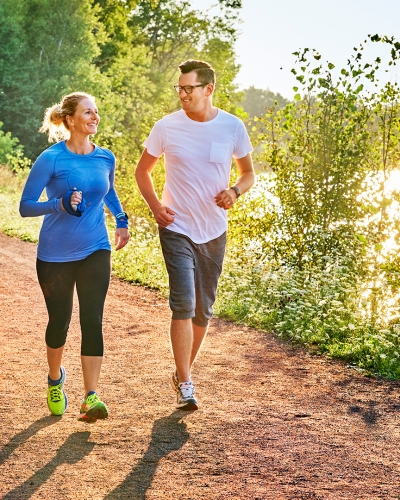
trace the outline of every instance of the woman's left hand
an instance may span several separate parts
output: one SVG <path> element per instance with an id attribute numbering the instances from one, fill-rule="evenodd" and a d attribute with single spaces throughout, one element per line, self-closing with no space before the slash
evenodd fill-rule
<path id="1" fill-rule="evenodd" d="M 128 229 L 126 228 L 117 228 L 115 231 L 115 246 L 116 244 L 115 250 L 118 250 L 124 247 L 128 242 L 130 238 L 130 234 Z"/>

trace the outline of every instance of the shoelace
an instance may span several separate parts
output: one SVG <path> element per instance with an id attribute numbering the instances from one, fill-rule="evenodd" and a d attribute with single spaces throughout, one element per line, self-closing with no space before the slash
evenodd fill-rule
<path id="1" fill-rule="evenodd" d="M 93 395 L 88 396 L 85 401 L 86 404 L 91 406 L 95 404 L 100 401 L 99 397 L 95 394 L 91 394 Z"/>
<path id="2" fill-rule="evenodd" d="M 61 397 L 62 393 L 61 389 L 57 386 L 53 386 L 55 387 L 49 388 L 49 391 L 51 402 L 55 403 L 60 402 L 62 398 Z"/>
<path id="3" fill-rule="evenodd" d="M 190 398 L 193 397 L 194 393 L 194 386 L 191 384 L 187 384 L 189 385 L 181 385 L 180 384 L 179 389 L 182 395 L 182 397 L 186 398 Z"/>

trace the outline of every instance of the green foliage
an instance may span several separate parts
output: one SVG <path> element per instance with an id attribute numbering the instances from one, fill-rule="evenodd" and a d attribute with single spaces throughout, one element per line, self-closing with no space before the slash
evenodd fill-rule
<path id="1" fill-rule="evenodd" d="M 62 95 L 75 90 L 87 91 L 98 97 L 102 121 L 98 140 L 111 147 L 121 160 L 134 165 L 141 153 L 143 140 L 156 120 L 179 107 L 179 101 L 171 88 L 178 75 L 177 65 L 188 57 L 206 58 L 215 66 L 219 83 L 216 97 L 218 104 L 229 110 L 236 110 L 238 93 L 232 82 L 238 70 L 232 47 L 236 37 L 234 26 L 237 6 L 221 3 L 220 13 L 213 16 L 191 9 L 190 2 L 177 0 L 140 1 L 94 0 L 72 0 L 64 4 L 53 0 L 3 0 L 0 4 L 0 114 L 6 131 L 17 137 L 24 146 L 27 156 L 33 159 L 47 146 L 46 138 L 38 133 L 45 108 L 60 100 Z"/>
<path id="2" fill-rule="evenodd" d="M 322 257 L 340 255 L 354 238 L 354 222 L 361 217 L 361 209 L 358 198 L 362 192 L 364 178 L 369 170 L 371 157 L 370 130 L 372 124 L 373 112 L 356 92 L 358 77 L 343 89 L 341 79 L 334 81 L 331 71 L 333 65 L 328 63 L 328 69 L 323 72 L 321 65 L 315 67 L 307 60 L 307 50 L 297 54 L 299 68 L 293 70 L 302 88 L 304 97 L 296 100 L 277 113 L 272 107 L 257 123 L 259 130 L 257 139 L 265 146 L 262 156 L 266 165 L 272 172 L 269 190 L 276 203 L 270 202 L 264 217 L 260 221 L 260 232 L 268 235 L 263 242 L 263 249 L 281 265 L 296 266 L 299 270 L 309 266 L 325 266 Z M 359 246 L 353 245 L 355 256 Z"/>
<path id="3" fill-rule="evenodd" d="M 0 122 L 0 164 L 4 165 L 8 163 L 9 159 L 18 146 L 19 140 L 12 136 L 10 132 L 4 133 L 2 129 L 3 124 L 4 123 Z"/>
<path id="4" fill-rule="evenodd" d="M 104 39 L 104 32 L 97 21 L 96 12 L 89 0 L 73 0 L 61 3 L 54 0 L 25 0 L 18 2 L 11 0 L 3 0 L 0 4 L 0 38 L 2 42 L 0 48 L 0 112 L 5 129 L 10 132 L 21 141 L 28 156 L 35 157 L 46 145 L 46 139 L 38 133 L 45 108 L 59 100 L 62 94 L 77 89 L 90 91 L 97 91 L 101 74 L 92 66 L 92 60 L 99 52 L 98 41 Z"/>
<path id="5" fill-rule="evenodd" d="M 254 264 L 250 250 L 246 256 L 246 264 L 231 246 L 225 262 L 224 272 L 221 278 L 216 306 L 216 313 L 231 320 L 268 330 L 274 330 L 279 336 L 307 346 L 312 352 L 323 353 L 331 357 L 345 360 L 367 374 L 373 373 L 392 378 L 400 378 L 400 325 L 393 325 L 387 328 L 378 328 L 363 317 L 358 298 L 361 291 L 357 275 L 352 269 L 345 266 L 332 266 L 323 271 L 315 270 L 311 275 L 303 271 L 284 268 L 275 271 L 265 263 Z M 249 262 L 253 262 L 253 266 L 249 266 Z"/>
<path id="6" fill-rule="evenodd" d="M 112 262 L 113 266 L 113 273 L 118 277 L 127 281 L 147 286 L 159 290 L 166 295 L 168 288 L 168 278 L 159 242 L 158 235 L 153 232 L 145 219 L 141 220 L 137 219 L 135 225 L 131 229 L 131 239 L 127 247 L 117 252 L 113 252 Z M 112 240 L 112 230 L 109 238 Z"/>
<path id="7" fill-rule="evenodd" d="M 0 166 L 8 165 L 9 169 L 20 176 L 24 174 L 30 167 L 32 162 L 23 155 L 23 147 L 19 144 L 19 140 L 12 136 L 10 132 L 4 133 L 1 129 L 4 123 L 0 122 Z"/>
<path id="8" fill-rule="evenodd" d="M 249 118 L 259 117 L 264 116 L 267 110 L 275 107 L 282 108 L 289 104 L 289 100 L 284 98 L 280 93 L 275 93 L 268 89 L 265 90 L 256 88 L 253 86 L 248 87 L 250 88 L 244 90 L 243 93 L 244 98 L 242 102 L 243 109 L 247 113 Z"/>
<path id="9" fill-rule="evenodd" d="M 24 219 L 20 217 L 18 209 L 21 195 L 21 191 L 27 175 L 27 170 L 18 172 L 14 172 L 8 167 L 4 166 L 0 166 L 0 211 L 3 215 L 0 219 L 0 231 L 10 236 L 14 236 L 26 241 L 37 242 L 40 228 L 43 217 Z"/>

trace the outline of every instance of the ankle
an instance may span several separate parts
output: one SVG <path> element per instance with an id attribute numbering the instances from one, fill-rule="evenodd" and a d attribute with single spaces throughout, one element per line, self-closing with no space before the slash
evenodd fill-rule
<path id="1" fill-rule="evenodd" d="M 60 368 L 57 375 L 57 372 L 50 372 L 49 370 L 48 377 L 48 382 L 53 385 L 58 385 L 56 384 L 60 383 L 62 377 L 61 368 Z"/>

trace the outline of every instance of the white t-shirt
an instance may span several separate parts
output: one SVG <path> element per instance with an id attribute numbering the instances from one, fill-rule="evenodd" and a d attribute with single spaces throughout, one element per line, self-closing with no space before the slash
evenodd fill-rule
<path id="1" fill-rule="evenodd" d="M 168 115 L 156 123 L 144 144 L 149 154 L 155 157 L 165 156 L 166 181 L 161 202 L 175 212 L 175 221 L 168 226 L 170 230 L 187 236 L 196 243 L 204 243 L 216 238 L 227 230 L 227 211 L 215 205 L 214 197 L 221 191 L 228 188 L 232 157 L 241 159 L 253 150 L 243 122 L 235 116 L 218 109 L 218 113 L 214 119 L 204 122 L 198 122 L 189 118 L 183 110 Z"/>

